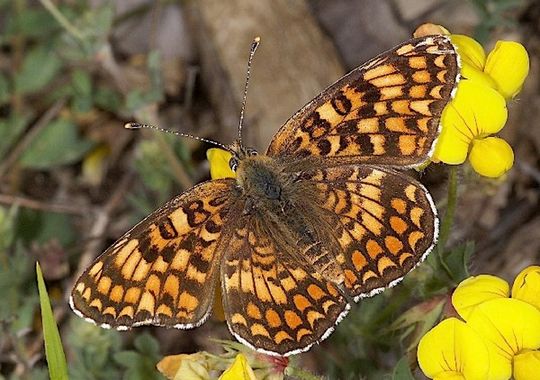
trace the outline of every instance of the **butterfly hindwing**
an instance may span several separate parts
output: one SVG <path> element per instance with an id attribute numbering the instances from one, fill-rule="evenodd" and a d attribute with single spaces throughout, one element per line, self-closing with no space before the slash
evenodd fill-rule
<path id="1" fill-rule="evenodd" d="M 326 212 L 326 223 L 325 228 L 331 231 L 340 248 L 337 260 L 341 265 L 345 279 L 344 284 L 349 294 L 356 299 L 373 295 L 398 282 L 412 269 L 424 259 L 434 246 L 438 235 L 438 221 L 434 204 L 430 195 L 422 185 L 405 174 L 388 169 L 364 165 L 344 165 L 336 167 L 306 171 L 301 175 L 302 181 L 307 181 L 316 188 L 319 195 L 318 203 Z"/>
<path id="2" fill-rule="evenodd" d="M 334 326 L 349 311 L 349 305 L 334 285 L 308 266 L 305 262 L 300 262 L 293 257 L 292 252 L 281 250 L 279 241 L 258 226 L 265 222 L 248 220 L 240 227 L 236 228 L 223 259 L 222 268 L 222 288 L 224 308 L 230 330 L 236 338 L 255 349 L 271 354 L 285 356 L 304 351 L 330 334 Z"/>
<path id="3" fill-rule="evenodd" d="M 70 302 L 74 311 L 81 316 L 101 326 L 122 329 L 148 324 L 182 328 L 190 328 L 201 324 L 208 316 L 213 300 L 213 293 L 217 283 L 222 237 L 227 226 L 226 222 L 236 199 L 234 189 L 235 180 L 222 179 L 203 183 L 178 196 L 150 215 L 122 237 L 95 260 L 93 264 L 80 276 L 73 289 Z"/>
<path id="4" fill-rule="evenodd" d="M 360 66 L 328 88 L 289 119 L 273 138 L 267 152 L 271 156 L 293 156 L 297 157 L 322 156 L 337 163 L 357 163 L 380 164 L 395 166 L 412 166 L 420 164 L 428 158 L 438 134 L 441 115 L 444 107 L 450 100 L 458 78 L 458 59 L 454 47 L 447 36 L 429 36 L 410 40 Z"/>

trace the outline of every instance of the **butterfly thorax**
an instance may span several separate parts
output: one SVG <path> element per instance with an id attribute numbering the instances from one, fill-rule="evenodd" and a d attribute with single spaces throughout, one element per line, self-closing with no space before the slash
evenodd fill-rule
<path id="1" fill-rule="evenodd" d="M 317 206 L 319 203 L 313 190 L 306 184 L 299 181 L 297 173 L 291 172 L 286 162 L 267 156 L 262 155 L 247 157 L 240 161 L 237 171 L 237 180 L 246 198 L 246 213 L 253 214 L 270 234 L 282 252 L 299 252 L 297 259 L 303 262 L 308 262 L 315 267 L 320 275 L 338 285 L 343 282 L 343 273 L 335 259 L 336 253 L 331 242 L 330 231 L 320 226 L 316 228 L 310 221 L 314 220 L 321 221 L 324 217 L 320 210 Z"/>
<path id="2" fill-rule="evenodd" d="M 277 160 L 265 155 L 247 156 L 239 162 L 237 173 L 237 180 L 239 185 L 247 196 L 251 198 L 255 201 L 267 203 L 283 203 L 286 199 L 287 185 L 290 184 L 290 175 L 285 175 L 282 170 Z"/>

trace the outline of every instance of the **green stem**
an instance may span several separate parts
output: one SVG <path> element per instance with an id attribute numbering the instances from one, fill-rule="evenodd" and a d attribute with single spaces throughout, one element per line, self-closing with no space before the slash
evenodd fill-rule
<path id="1" fill-rule="evenodd" d="M 447 200 L 447 205 L 445 214 L 441 224 L 439 239 L 439 246 L 442 251 L 445 246 L 449 236 L 451 228 L 453 224 L 455 211 L 457 204 L 457 189 L 458 165 L 450 165 L 449 170 Z"/>
<path id="2" fill-rule="evenodd" d="M 41 4 L 45 7 L 58 22 L 64 29 L 74 37 L 82 41 L 83 41 L 85 37 L 84 34 L 71 23 L 68 20 L 50 0 L 40 0 Z"/>
<path id="3" fill-rule="evenodd" d="M 452 279 L 452 275 L 443 258 L 446 244 L 450 234 L 451 229 L 453 225 L 454 217 L 458 199 L 457 184 L 458 173 L 459 167 L 456 165 L 449 165 L 448 180 L 447 203 L 446 211 L 442 220 L 437 248 L 437 253 L 441 264 L 451 277 Z"/>

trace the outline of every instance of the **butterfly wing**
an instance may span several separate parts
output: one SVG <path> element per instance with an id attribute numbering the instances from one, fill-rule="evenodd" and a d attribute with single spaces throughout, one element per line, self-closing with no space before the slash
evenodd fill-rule
<path id="1" fill-rule="evenodd" d="M 139 325 L 159 325 L 184 329 L 198 326 L 206 320 L 211 309 L 215 287 L 218 277 L 219 261 L 221 242 L 225 239 L 228 216 L 238 199 L 235 189 L 235 179 L 222 179 L 202 183 L 175 198 L 140 222 L 97 258 L 94 262 L 80 277 L 75 284 L 71 294 L 70 303 L 76 314 L 103 327 L 111 327 L 122 330 Z"/>
<path id="2" fill-rule="evenodd" d="M 302 173 L 300 179 L 315 187 L 320 198 L 317 203 L 326 211 L 325 216 L 320 218 L 321 228 L 328 232 L 340 247 L 337 259 L 343 269 L 346 289 L 356 300 L 376 294 L 397 283 L 412 269 L 423 260 L 432 249 L 438 236 L 438 220 L 436 216 L 436 208 L 430 195 L 421 184 L 404 174 L 393 170 L 364 165 L 343 165 L 337 167 L 316 169 Z"/>
<path id="3" fill-rule="evenodd" d="M 324 339 L 333 331 L 333 327 L 345 316 L 349 309 L 349 305 L 334 285 L 308 266 L 295 260 L 286 250 L 280 249 L 280 244 L 270 232 L 261 226 L 265 224 L 261 218 L 245 217 L 232 236 L 222 262 L 222 290 L 225 314 L 230 331 L 241 342 L 257 350 L 273 355 L 287 356 L 308 350 L 312 345 Z"/>
<path id="4" fill-rule="evenodd" d="M 447 36 L 430 36 L 410 40 L 358 67 L 324 91 L 289 119 L 273 138 L 267 152 L 271 156 L 324 156 L 340 163 L 365 163 L 398 166 L 412 166 L 420 164 L 428 158 L 439 133 L 439 125 L 443 108 L 450 101 L 458 79 L 458 57 L 454 47 Z"/>

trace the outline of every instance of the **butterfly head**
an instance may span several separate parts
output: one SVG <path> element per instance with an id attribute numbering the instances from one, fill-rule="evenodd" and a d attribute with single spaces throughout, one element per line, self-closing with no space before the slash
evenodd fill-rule
<path id="1" fill-rule="evenodd" d="M 231 146 L 230 145 L 228 150 L 233 154 L 229 161 L 229 166 L 233 172 L 236 172 L 238 168 L 240 162 L 248 157 L 256 156 L 258 153 L 254 148 L 243 146 L 240 141 L 236 140 Z"/>

